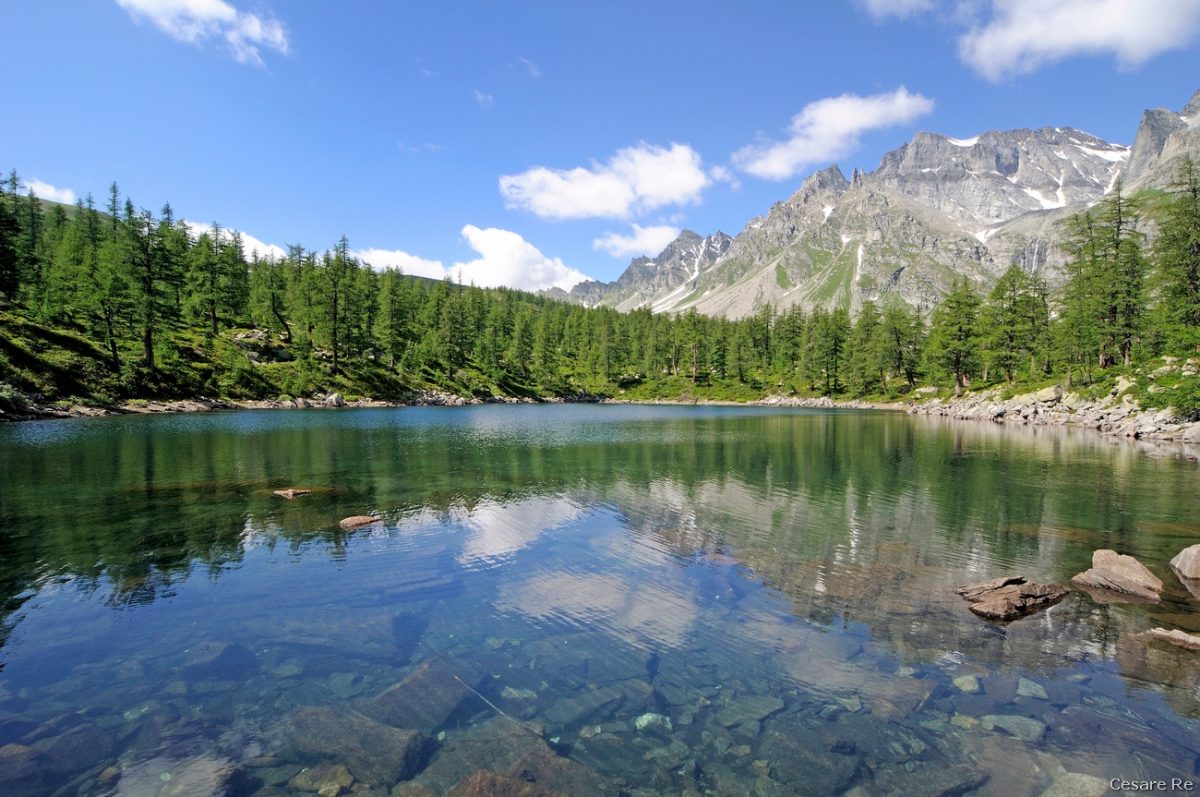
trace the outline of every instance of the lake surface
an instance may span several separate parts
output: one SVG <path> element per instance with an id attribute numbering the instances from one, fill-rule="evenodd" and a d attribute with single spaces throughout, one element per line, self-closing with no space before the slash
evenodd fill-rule
<path id="1" fill-rule="evenodd" d="M 1165 567 L 1178 550 L 1200 541 L 1200 471 L 1195 464 L 1093 436 L 848 411 L 567 405 L 231 413 L 22 423 L 0 432 L 0 793 L 156 795 L 443 794 L 475 774 L 457 793 L 592 794 L 1107 794 L 1110 779 L 1200 779 L 1200 655 L 1145 642 L 1138 634 L 1157 625 L 1200 631 L 1200 605 Z M 1077 592 L 1047 612 L 1003 626 L 971 616 L 955 587 L 1013 573 L 1065 584 L 1101 546 L 1136 555 L 1167 584 L 1159 605 L 1108 604 Z M 377 513 L 382 522 L 350 533 L 338 528 L 341 517 Z M 290 502 L 271 493 L 287 486 L 314 491 Z"/>

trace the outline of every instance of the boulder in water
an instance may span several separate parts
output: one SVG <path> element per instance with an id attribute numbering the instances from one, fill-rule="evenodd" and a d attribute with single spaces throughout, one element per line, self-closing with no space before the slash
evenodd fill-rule
<path id="1" fill-rule="evenodd" d="M 355 515 L 344 518 L 339 522 L 339 526 L 344 530 L 348 531 L 383 522 L 381 518 L 370 515 Z"/>
<path id="2" fill-rule="evenodd" d="M 1181 579 L 1190 580 L 1200 579 L 1200 543 L 1184 549 L 1177 554 L 1170 562 L 1170 566 Z"/>
<path id="3" fill-rule="evenodd" d="M 1020 576 L 998 578 L 982 583 L 958 588 L 957 593 L 970 603 L 969 609 L 978 616 L 991 620 L 1012 621 L 1054 605 L 1067 595 L 1069 590 L 1059 584 L 1039 584 Z"/>
<path id="4" fill-rule="evenodd" d="M 1136 599 L 1156 601 L 1163 586 L 1162 582 L 1133 556 L 1121 555 L 1110 549 L 1099 549 L 1093 553 L 1092 568 L 1073 577 L 1072 582 L 1082 587 L 1104 591 L 1122 596 L 1131 596 Z"/>

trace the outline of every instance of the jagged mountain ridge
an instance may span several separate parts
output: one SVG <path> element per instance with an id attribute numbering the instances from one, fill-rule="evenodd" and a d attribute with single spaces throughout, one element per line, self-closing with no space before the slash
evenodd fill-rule
<path id="1" fill-rule="evenodd" d="M 1131 148 L 1065 126 L 983 133 L 965 140 L 932 133 L 917 133 L 911 141 L 884 155 L 877 170 L 846 177 L 835 164 L 808 177 L 794 194 L 752 221 L 732 240 L 720 233 L 705 240 L 688 230 L 656 258 L 637 258 L 615 283 L 587 282 L 562 297 L 586 304 L 676 312 L 692 308 L 707 314 L 741 318 L 768 302 L 778 308 L 794 305 L 859 308 L 863 301 L 902 301 L 924 310 L 940 299 L 955 278 L 963 274 L 984 291 L 1012 263 L 1042 275 L 1053 285 L 1061 282 L 1063 220 L 1103 198 L 1121 178 L 1131 191 L 1168 185 L 1182 157 L 1200 151 L 1200 95 L 1198 91 L 1180 113 L 1156 108 L 1145 113 Z"/>

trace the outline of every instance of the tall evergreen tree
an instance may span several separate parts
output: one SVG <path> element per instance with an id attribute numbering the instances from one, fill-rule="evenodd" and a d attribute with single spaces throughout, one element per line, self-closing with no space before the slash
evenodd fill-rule
<path id="1" fill-rule="evenodd" d="M 977 371 L 979 363 L 978 351 L 979 335 L 978 321 L 979 299 L 966 280 L 962 279 L 956 282 L 950 292 L 934 310 L 927 345 L 927 358 L 934 368 L 952 377 L 955 395 L 959 396 Z"/>

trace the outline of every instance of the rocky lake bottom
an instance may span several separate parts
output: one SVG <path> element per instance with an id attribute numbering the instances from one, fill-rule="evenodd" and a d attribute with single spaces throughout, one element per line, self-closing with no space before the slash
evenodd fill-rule
<path id="1" fill-rule="evenodd" d="M 0 430 L 0 792 L 6 795 L 655 795 L 1086 795 L 1118 793 L 1150 780 L 1200 781 L 1200 654 L 1144 638 L 1151 626 L 1200 631 L 1200 603 L 1166 568 L 1169 558 L 1200 539 L 1200 472 L 1194 464 L 1062 429 L 1003 429 L 878 412 L 727 408 L 559 406 L 352 410 L 338 413 L 251 412 L 34 422 Z M 1050 609 L 1006 625 L 972 616 L 956 587 L 1016 573 L 1066 585 L 1099 547 L 1136 555 L 1166 584 L 1158 602 L 1126 602 L 1076 590 Z M 337 521 L 361 513 L 379 518 L 347 532 Z M 285 487 L 311 491 L 290 499 L 273 494 Z"/>

